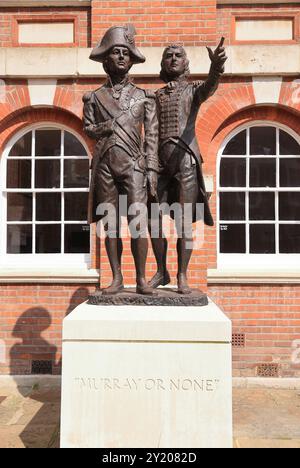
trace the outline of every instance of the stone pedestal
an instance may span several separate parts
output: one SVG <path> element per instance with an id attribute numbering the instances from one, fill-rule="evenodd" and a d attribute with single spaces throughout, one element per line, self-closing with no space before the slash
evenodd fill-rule
<path id="1" fill-rule="evenodd" d="M 61 447 L 68 448 L 215 448 L 232 447 L 232 388 L 231 365 L 231 323 L 213 302 L 204 307 L 94 306 L 85 303 L 76 308 L 63 322 L 63 368 L 62 391 Z"/>

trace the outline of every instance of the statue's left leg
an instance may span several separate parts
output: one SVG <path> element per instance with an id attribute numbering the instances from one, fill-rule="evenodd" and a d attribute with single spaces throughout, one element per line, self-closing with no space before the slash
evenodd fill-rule
<path id="1" fill-rule="evenodd" d="M 146 266 L 148 251 L 148 221 L 147 198 L 147 191 L 145 176 L 143 173 L 134 170 L 132 176 L 128 180 L 124 181 L 124 187 L 126 187 L 128 196 L 128 223 L 131 236 L 131 249 L 135 264 L 136 274 L 137 293 L 145 295 L 154 295 L 154 289 L 148 286 L 146 279 Z"/>

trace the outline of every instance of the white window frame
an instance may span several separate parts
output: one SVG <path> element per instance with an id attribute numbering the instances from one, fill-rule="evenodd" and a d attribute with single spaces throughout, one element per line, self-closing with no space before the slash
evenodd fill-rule
<path id="1" fill-rule="evenodd" d="M 300 158 L 300 156 L 287 155 L 279 157 L 279 131 L 283 130 L 291 136 L 300 144 L 300 136 L 287 126 L 271 121 L 253 121 L 237 128 L 227 136 L 219 150 L 217 161 L 217 260 L 218 270 L 256 270 L 254 271 L 287 270 L 300 271 L 300 254 L 279 254 L 279 224 L 300 224 L 300 221 L 279 222 L 279 192 L 300 192 L 300 187 L 288 187 L 280 188 L 280 173 L 279 166 L 280 158 Z M 248 225 L 253 224 L 275 224 L 276 228 L 275 238 L 276 248 L 276 254 L 256 254 L 246 253 L 244 254 L 220 253 L 220 225 L 225 224 L 244 224 Z M 268 188 L 259 187 L 250 189 L 249 184 L 250 158 L 265 158 L 265 155 L 250 156 L 250 128 L 262 126 L 276 128 L 277 135 L 276 142 L 276 159 L 277 163 L 276 172 L 277 179 L 276 183 L 276 187 Z M 221 159 L 230 157 L 230 155 L 223 155 L 224 150 L 231 139 L 244 130 L 247 130 L 246 140 L 247 144 L 246 155 L 236 155 L 231 157 L 246 158 L 246 179 L 247 177 L 246 187 L 220 187 L 220 175 Z M 249 218 L 249 192 L 275 192 L 275 221 L 250 221 Z M 246 221 L 222 221 L 220 218 L 220 192 L 241 192 L 246 194 Z M 250 240 L 249 229 L 246 229 L 246 249 L 249 253 Z"/>
<path id="2" fill-rule="evenodd" d="M 75 188 L 67 189 L 63 187 L 63 164 L 61 164 L 61 187 L 56 189 L 6 189 L 7 161 L 14 158 L 8 156 L 15 143 L 26 134 L 37 130 L 48 129 L 54 129 L 71 133 L 83 146 L 86 151 L 88 160 L 91 157 L 87 146 L 84 140 L 75 132 L 66 126 L 51 122 L 45 122 L 28 126 L 14 135 L 8 143 L 0 159 L 0 225 L 5 227 L 0 229 L 0 268 L 19 268 L 31 270 L 37 268 L 53 270 L 57 268 L 64 269 L 72 268 L 87 269 L 91 269 L 91 252 L 88 254 L 39 254 L 35 253 L 29 254 L 7 254 L 7 192 L 24 193 L 33 193 L 33 203 L 35 203 L 35 193 L 46 193 L 88 192 L 89 188 Z M 38 159 L 49 159 L 57 160 L 74 159 L 86 159 L 85 157 L 77 156 L 64 157 L 63 152 L 64 138 L 62 138 L 62 146 L 61 155 L 57 157 L 42 157 Z M 63 224 L 82 224 L 82 221 L 74 222 L 68 222 L 64 221 L 64 204 L 62 204 L 61 215 L 61 222 L 38 222 L 38 224 L 61 224 L 61 229 L 63 229 Z M 34 218 L 31 222 L 9 222 L 9 224 L 35 224 Z M 33 161 L 33 169 L 31 174 L 32 180 L 32 187 L 34 187 L 35 166 Z M 62 253 L 64 250 L 64 239 L 61 235 Z M 29 157 L 15 158 L 18 159 L 31 159 L 35 160 L 32 155 Z M 35 231 L 33 231 L 33 252 L 35 243 Z M 90 246 L 91 244 L 91 231 L 90 233 Z M 34 147 L 31 152 L 34 153 Z"/>

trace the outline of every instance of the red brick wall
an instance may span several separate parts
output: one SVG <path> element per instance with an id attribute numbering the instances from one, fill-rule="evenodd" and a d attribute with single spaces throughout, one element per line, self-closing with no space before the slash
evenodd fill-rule
<path id="1" fill-rule="evenodd" d="M 255 16 L 255 14 L 261 14 L 272 15 L 277 16 L 284 13 L 290 13 L 293 15 L 299 14 L 300 4 L 278 4 L 274 5 L 270 4 L 260 5 L 251 5 L 250 1 L 248 5 L 218 5 L 217 10 L 217 31 L 219 36 L 224 36 L 226 39 L 226 44 L 231 46 L 232 40 L 231 34 L 232 28 L 232 18 L 236 15 L 242 15 L 246 14 L 250 16 Z M 295 32 L 297 41 L 300 41 L 299 20 L 297 22 L 297 28 Z"/>
<path id="2" fill-rule="evenodd" d="M 90 37 L 91 33 L 90 28 L 90 8 L 69 8 L 45 8 L 0 8 L 0 47 L 13 47 L 14 27 L 15 24 L 14 17 L 19 16 L 23 18 L 27 16 L 30 20 L 40 16 L 48 16 L 50 21 L 52 18 L 74 16 L 77 18 L 78 36 L 78 43 L 79 47 L 90 47 Z"/>
<path id="3" fill-rule="evenodd" d="M 102 36 L 106 29 L 114 25 L 123 25 L 129 23 L 134 23 L 138 31 L 137 43 L 141 46 L 163 46 L 174 42 L 178 42 L 193 46 L 193 45 L 216 44 L 216 0 L 160 0 L 150 1 L 112 0 L 110 1 L 92 0 L 92 43 L 96 44 Z"/>
<path id="4" fill-rule="evenodd" d="M 224 311 L 233 322 L 233 333 L 244 333 L 246 338 L 246 348 L 233 348 L 233 364 L 234 376 L 248 377 L 257 375 L 257 365 L 270 363 L 279 364 L 279 377 L 300 377 L 300 364 L 292 363 L 293 341 L 300 339 L 300 285 L 215 285 L 211 284 L 209 288 L 209 295 Z"/>

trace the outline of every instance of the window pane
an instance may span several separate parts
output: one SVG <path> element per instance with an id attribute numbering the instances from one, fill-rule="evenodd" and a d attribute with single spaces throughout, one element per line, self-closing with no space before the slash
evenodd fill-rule
<path id="1" fill-rule="evenodd" d="M 30 157 L 32 154 L 32 132 L 29 132 L 18 140 L 14 145 L 11 150 L 9 154 L 10 157 L 15 156 L 21 157 L 24 156 Z"/>
<path id="2" fill-rule="evenodd" d="M 255 127 L 250 129 L 250 155 L 276 155 L 276 128 L 270 127 Z"/>
<path id="3" fill-rule="evenodd" d="M 300 225 L 280 225 L 280 253 L 291 253 L 300 254 Z"/>
<path id="4" fill-rule="evenodd" d="M 37 130 L 35 134 L 35 156 L 61 156 L 61 130 Z"/>
<path id="5" fill-rule="evenodd" d="M 31 188 L 31 160 L 7 160 L 7 188 Z"/>
<path id="6" fill-rule="evenodd" d="M 32 221 L 32 194 L 7 193 L 7 221 Z"/>
<path id="7" fill-rule="evenodd" d="M 83 146 L 80 142 L 74 135 L 70 133 L 65 131 L 64 144 L 64 155 L 67 156 L 87 156 L 86 150 L 85 150 Z"/>
<path id="8" fill-rule="evenodd" d="M 220 179 L 220 185 L 223 187 L 246 187 L 246 159 L 237 158 L 223 158 L 221 162 Z"/>
<path id="9" fill-rule="evenodd" d="M 90 253 L 90 226 L 86 225 L 65 225 L 65 253 L 72 253 L 76 254 L 83 253 Z"/>
<path id="10" fill-rule="evenodd" d="M 43 254 L 53 254 L 61 252 L 61 225 L 59 224 L 57 225 L 36 225 L 36 253 Z"/>
<path id="11" fill-rule="evenodd" d="M 87 221 L 88 199 L 88 193 L 65 193 L 65 221 Z"/>
<path id="12" fill-rule="evenodd" d="M 231 193 L 220 193 L 220 220 L 234 221 L 245 220 L 245 193 L 235 193 L 229 192 Z"/>
<path id="13" fill-rule="evenodd" d="M 300 221 L 300 193 L 285 192 L 283 193 L 279 193 L 279 221 Z"/>
<path id="14" fill-rule="evenodd" d="M 85 188 L 89 187 L 89 160 L 88 159 L 84 160 L 64 160 L 64 188 L 81 188 L 85 187 Z"/>
<path id="15" fill-rule="evenodd" d="M 246 130 L 244 130 L 230 140 L 230 141 L 227 145 L 223 153 L 225 155 L 246 155 Z"/>
<path id="16" fill-rule="evenodd" d="M 220 227 L 220 252 L 223 253 L 243 254 L 246 253 L 246 228 L 245 224 L 232 225 L 228 225 L 222 224 Z"/>
<path id="17" fill-rule="evenodd" d="M 275 254 L 276 250 L 275 245 L 275 225 L 250 225 L 250 254 Z"/>
<path id="18" fill-rule="evenodd" d="M 276 159 L 267 159 L 259 158 L 257 159 L 252 159 L 250 162 L 250 187 L 276 187 Z"/>
<path id="19" fill-rule="evenodd" d="M 265 220 L 275 220 L 275 193 L 259 192 L 254 193 L 249 193 L 249 214 L 250 220 L 264 221 Z"/>
<path id="20" fill-rule="evenodd" d="M 60 188 L 60 160 L 37 160 L 35 163 L 36 170 L 35 175 L 35 188 Z"/>
<path id="21" fill-rule="evenodd" d="M 7 254 L 32 254 L 32 225 L 7 225 Z"/>
<path id="22" fill-rule="evenodd" d="M 281 130 L 280 131 L 280 155 L 293 155 L 295 156 L 300 155 L 300 146 L 294 138 L 287 133 Z"/>
<path id="23" fill-rule="evenodd" d="M 295 159 L 288 158 L 280 160 L 280 187 L 300 187 L 300 159 Z"/>
<path id="24" fill-rule="evenodd" d="M 36 217 L 37 221 L 61 221 L 61 193 L 48 194 L 50 193 L 36 193 Z"/>

